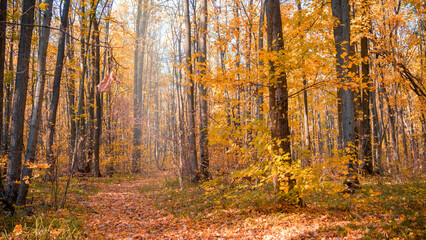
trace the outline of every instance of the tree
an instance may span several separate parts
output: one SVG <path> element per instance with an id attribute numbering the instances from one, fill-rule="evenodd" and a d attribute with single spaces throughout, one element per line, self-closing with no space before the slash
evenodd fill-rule
<path id="1" fill-rule="evenodd" d="M 350 9 L 349 0 L 332 0 L 332 14 L 336 19 L 336 23 L 334 26 L 334 36 L 336 52 L 336 65 L 337 77 L 342 85 L 339 90 L 339 100 L 341 104 L 341 112 L 338 113 L 341 115 L 342 131 L 343 149 L 349 157 L 348 167 L 347 184 L 348 191 L 353 192 L 357 181 L 353 160 L 355 137 L 354 127 L 355 121 L 354 114 L 355 108 L 354 99 L 354 95 L 350 85 L 352 81 L 349 73 L 350 69 L 350 64 L 349 57 L 351 56 L 350 47 Z"/>
<path id="2" fill-rule="evenodd" d="M 191 181 L 195 181 L 199 178 L 198 173 L 198 169 L 197 152 L 195 134 L 195 95 L 195 89 L 192 73 L 192 55 L 191 46 L 192 42 L 191 35 L 191 25 L 189 9 L 189 0 L 185 0 L 184 3 L 185 31 L 185 57 L 186 83 L 188 87 L 187 99 L 188 101 L 188 160 L 186 164 L 187 168 L 187 174 Z"/>
<path id="3" fill-rule="evenodd" d="M 199 65 L 200 63 L 200 71 L 199 71 L 201 82 L 199 85 L 200 101 L 200 173 L 204 179 L 209 179 L 209 165 L 208 142 L 208 105 L 206 79 L 205 79 L 207 68 L 206 60 L 207 54 L 207 0 L 201 0 L 200 31 L 200 38 L 199 43 L 200 47 Z"/>
<path id="4" fill-rule="evenodd" d="M 19 184 L 21 168 L 22 161 L 21 156 L 23 148 L 23 135 L 25 116 L 25 108 L 27 96 L 27 91 L 29 75 L 29 65 L 34 18 L 35 0 L 24 0 L 22 7 L 21 25 L 18 58 L 17 69 L 15 83 L 15 89 L 13 102 L 12 115 L 10 145 L 10 151 L 8 157 L 6 183 L 6 197 L 11 203 L 16 201 Z"/>
<path id="5" fill-rule="evenodd" d="M 86 125 L 85 108 L 84 110 L 85 102 L 85 85 L 86 75 L 88 71 L 87 60 L 87 54 L 88 45 L 90 37 L 91 25 L 87 26 L 86 17 L 85 2 L 81 2 L 81 15 L 80 19 L 81 33 L 81 49 L 80 49 L 81 67 L 82 69 L 79 84 L 79 94 L 77 116 L 77 139 L 82 138 L 83 140 L 82 147 L 78 154 L 79 155 L 77 164 L 75 164 L 76 168 L 81 172 L 86 172 L 87 167 L 86 162 L 87 157 L 85 153 L 86 133 Z"/>
<path id="6" fill-rule="evenodd" d="M 0 0 L 0 96 L 3 96 L 3 92 L 4 92 L 3 88 L 4 78 L 5 67 L 6 55 L 6 22 L 5 24 L 7 13 L 7 0 Z M 0 97 L 0 136 L 2 136 L 3 120 L 3 97 Z M 2 191 L 2 185 L 0 180 L 0 191 Z M 0 146 L 2 146 L 1 137 L 0 138 Z M 1 177 L 1 169 L 0 171 L 0 179 Z"/>
<path id="7" fill-rule="evenodd" d="M 6 56 L 6 22 L 5 24 L 7 13 L 7 0 L 0 0 L 0 97 L 0 148 L 2 145 L 2 141 L 3 117 L 3 91 L 4 75 Z M 4 187 L 2 181 L 3 172 L 3 168 L 0 163 L 0 193 L 4 192 Z"/>
<path id="8" fill-rule="evenodd" d="M 58 50 L 55 69 L 53 86 L 52 93 L 52 97 L 49 112 L 48 127 L 46 149 L 46 154 L 48 162 L 50 165 L 49 170 L 50 176 L 50 180 L 55 180 L 54 170 L 57 166 L 55 161 L 53 149 L 55 129 L 56 125 L 57 117 L 57 112 L 59 103 L 60 89 L 63 68 L 63 64 L 65 56 L 66 36 L 66 32 L 68 24 L 68 16 L 70 5 L 70 0 L 65 0 L 63 6 L 61 20 L 60 31 L 60 35 L 58 45 Z"/>
<path id="9" fill-rule="evenodd" d="M 142 0 L 138 0 L 137 5 L 137 16 L 135 25 L 136 27 L 136 35 L 134 57 L 134 90 L 133 88 L 134 93 L 133 100 L 134 116 L 133 139 L 133 146 L 134 148 L 132 156 L 132 171 L 137 173 L 138 169 L 138 165 L 141 156 L 140 149 L 142 133 L 141 132 L 141 121 L 140 116 L 141 108 L 138 95 L 143 93 L 138 91 L 140 82 L 139 71 L 140 66 L 139 61 L 141 57 L 140 56 L 141 28 Z"/>
<path id="10" fill-rule="evenodd" d="M 137 172 L 140 170 L 138 166 L 141 156 L 142 132 L 142 124 L 143 102 L 143 83 L 145 60 L 146 36 L 146 30 L 147 32 L 149 14 L 148 7 L 149 2 L 146 0 L 139 0 L 137 4 L 136 32 L 134 63 L 134 116 L 133 139 L 133 147 L 134 147 L 132 159 L 132 171 Z"/>
<path id="11" fill-rule="evenodd" d="M 370 89 L 372 88 L 372 84 L 370 78 L 370 68 L 369 59 L 368 40 L 367 36 L 362 36 L 361 41 L 361 57 L 362 61 L 361 66 L 362 79 L 361 92 L 361 107 L 362 113 L 360 131 L 361 136 L 360 139 L 360 151 L 361 159 L 364 163 L 364 168 L 369 174 L 373 174 L 372 149 L 372 133 L 370 121 Z M 361 6 L 363 11 L 363 16 L 367 18 L 363 21 L 368 21 L 368 7 L 367 3 L 363 0 L 363 6 Z M 368 30 L 364 29 L 364 35 L 366 35 Z M 364 28 L 367 28 L 365 25 Z"/>
<path id="12" fill-rule="evenodd" d="M 53 0 L 46 0 L 46 8 L 43 13 L 44 17 L 38 52 L 37 78 L 35 92 L 30 125 L 30 131 L 27 142 L 27 146 L 21 180 L 21 184 L 19 188 L 17 203 L 20 205 L 25 204 L 29 185 L 29 181 L 32 176 L 32 169 L 29 164 L 33 164 L 35 159 L 35 155 L 38 142 L 42 107 L 45 83 L 46 79 L 46 73 L 47 51 L 49 42 L 50 30 L 50 24 L 52 16 Z"/>
<path id="13" fill-rule="evenodd" d="M 100 145 L 102 130 L 102 94 L 97 91 L 96 98 L 96 118 L 95 131 L 94 154 L 94 177 L 101 177 L 100 168 Z M 100 38 L 99 23 L 95 18 L 94 23 L 94 32 L 95 30 L 94 39 L 94 66 L 93 72 L 94 70 L 94 79 L 93 80 L 95 84 L 94 89 L 100 82 Z"/>
<path id="14" fill-rule="evenodd" d="M 270 108 L 269 112 L 271 124 L 271 135 L 274 142 L 275 140 L 274 149 L 277 153 L 282 155 L 289 154 L 285 161 L 291 164 L 290 152 L 291 154 L 290 145 L 290 131 L 288 123 L 288 98 L 287 79 L 286 72 L 281 68 L 283 67 L 278 60 L 273 61 L 269 59 L 269 76 L 270 80 L 269 85 L 269 102 Z M 266 11 L 267 21 L 268 47 L 268 51 L 279 56 L 280 53 L 284 48 L 280 6 L 280 0 L 269 0 Z"/>

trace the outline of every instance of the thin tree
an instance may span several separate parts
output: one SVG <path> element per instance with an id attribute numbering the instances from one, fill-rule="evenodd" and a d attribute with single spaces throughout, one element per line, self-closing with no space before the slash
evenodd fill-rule
<path id="1" fill-rule="evenodd" d="M 192 60 L 191 53 L 192 55 L 191 46 L 192 42 L 191 35 L 191 25 L 189 9 L 189 0 L 185 0 L 184 3 L 185 30 L 185 62 L 186 78 L 188 86 L 188 92 L 187 96 L 188 104 L 188 145 L 188 155 L 189 157 L 186 166 L 190 167 L 187 172 L 188 176 L 192 181 L 196 181 L 198 177 L 198 167 L 197 154 L 195 134 L 195 105 L 194 101 L 195 95 L 194 83 L 192 73 Z"/>
<path id="2" fill-rule="evenodd" d="M 134 58 L 134 94 L 133 98 L 134 104 L 134 115 L 133 138 L 133 142 L 132 165 L 132 171 L 137 173 L 138 169 L 138 164 L 140 160 L 141 152 L 140 148 L 141 142 L 141 138 L 142 134 L 141 129 L 140 108 L 138 95 L 139 85 L 139 65 L 140 53 L 141 29 L 140 24 L 141 26 L 142 4 L 142 0 L 138 0 L 137 5 L 137 11 L 136 24 L 135 22 L 136 28 L 136 36 Z"/>
<path id="3" fill-rule="evenodd" d="M 207 0 L 201 0 L 200 28 L 200 32 L 199 47 L 200 53 L 199 60 L 200 68 L 199 72 L 201 81 L 199 85 L 200 103 L 200 166 L 200 170 L 201 174 L 204 179 L 209 179 L 209 164 L 208 141 L 208 110 L 207 87 L 204 81 L 207 69 L 206 59 L 207 53 L 207 20 L 208 16 L 207 9 Z"/>
<path id="4" fill-rule="evenodd" d="M 20 38 L 18 56 L 17 69 L 15 83 L 15 90 L 13 99 L 12 118 L 10 135 L 10 151 L 8 157 L 6 183 L 6 196 L 8 201 L 12 202 L 16 201 L 19 184 L 21 167 L 22 161 L 21 157 L 23 149 L 23 136 L 25 116 L 25 111 L 29 74 L 29 66 L 34 19 L 35 0 L 24 0 L 22 7 Z"/>
<path id="5" fill-rule="evenodd" d="M 311 155 L 311 143 L 309 127 L 309 115 L 308 104 L 307 85 L 307 81 L 306 76 L 304 70 L 302 70 L 303 92 L 303 120 L 304 140 L 305 148 L 307 149 L 308 153 L 307 155 L 303 156 L 302 161 L 302 165 L 307 166 L 311 165 L 311 159 L 310 161 Z M 298 15 L 299 19 L 298 22 L 298 26 L 300 27 L 302 19 L 302 9 L 301 0 L 296 0 L 296 2 L 298 10 Z M 304 37 L 301 35 L 299 40 L 303 41 Z M 304 64 L 304 60 L 302 56 L 302 64 Z"/>
<path id="6" fill-rule="evenodd" d="M 360 153 L 361 159 L 364 163 L 364 168 L 369 174 L 373 174 L 372 153 L 372 138 L 371 140 L 372 133 L 370 121 L 370 89 L 372 88 L 372 84 L 370 78 L 370 68 L 368 50 L 368 39 L 366 35 L 361 38 L 361 57 L 362 61 L 361 68 L 362 77 L 361 94 L 361 107 L 362 113 L 361 124 L 360 147 Z M 366 18 L 368 13 L 367 9 L 368 9 L 367 3 L 363 0 L 362 9 L 362 15 Z"/>
<path id="7" fill-rule="evenodd" d="M 49 112 L 48 127 L 47 132 L 46 155 L 48 164 L 50 164 L 49 171 L 50 176 L 50 180 L 54 180 L 54 170 L 56 166 L 56 162 L 54 157 L 53 148 L 53 143 L 57 117 L 57 112 L 59 103 L 60 89 L 63 67 L 63 63 L 65 56 L 66 36 L 66 32 L 68 24 L 68 16 L 70 5 L 70 0 L 64 0 L 63 5 L 60 29 L 60 34 L 58 46 L 58 50 L 55 68 L 54 79 L 52 93 L 52 97 Z"/>
<path id="8" fill-rule="evenodd" d="M 86 19 L 86 15 L 85 4 L 83 1 L 81 4 L 81 15 L 80 19 L 81 31 L 81 50 L 80 48 L 81 65 L 82 71 L 79 83 L 79 94 L 77 116 L 77 129 L 76 133 L 77 135 L 76 139 L 83 138 L 82 146 L 78 154 L 79 155 L 76 159 L 77 163 L 74 165 L 80 172 L 85 172 L 86 168 L 86 156 L 85 152 L 86 134 L 86 121 L 84 105 L 85 105 L 85 81 L 88 67 L 87 66 L 87 50 L 89 41 L 91 25 L 87 26 Z"/>
<path id="9" fill-rule="evenodd" d="M 44 17 L 38 51 L 37 79 L 36 83 L 34 100 L 32 108 L 32 112 L 30 126 L 30 130 L 27 142 L 27 147 L 22 174 L 21 183 L 18 194 L 17 203 L 20 205 L 25 204 L 29 185 L 29 180 L 32 176 L 32 169 L 29 164 L 34 162 L 36 150 L 38 142 L 39 131 L 43 101 L 46 75 L 47 52 L 49 41 L 51 17 L 52 19 L 53 0 L 46 0 L 46 8 L 43 14 Z"/>
<path id="10" fill-rule="evenodd" d="M 2 146 L 1 137 L 2 139 L 3 119 L 3 92 L 4 74 L 4 70 L 6 58 L 6 22 L 5 24 L 7 13 L 7 0 L 0 0 L 0 147 Z M 0 165 L 0 193 L 4 192 L 4 187 L 2 181 L 3 171 L 3 167 L 1 163 Z M 5 153 L 1 153 L 0 155 L 2 155 Z"/>
<path id="11" fill-rule="evenodd" d="M 101 177 L 100 168 L 100 143 L 102 131 L 102 94 L 97 91 L 96 98 L 96 120 L 94 150 L 94 177 Z M 94 38 L 95 50 L 94 61 L 94 81 L 97 86 L 100 82 L 100 40 L 99 23 L 95 18 L 94 25 L 94 32 L 95 30 Z"/>
<path id="12" fill-rule="evenodd" d="M 0 97 L 0 146 L 2 146 L 1 138 L 2 134 L 3 120 L 3 94 L 4 74 L 5 70 L 6 52 L 6 28 L 7 6 L 7 0 L 0 0 Z M 0 180 L 0 191 L 2 191 L 3 186 Z M 0 168 L 0 178 L 1 180 L 1 172 L 2 170 Z"/>

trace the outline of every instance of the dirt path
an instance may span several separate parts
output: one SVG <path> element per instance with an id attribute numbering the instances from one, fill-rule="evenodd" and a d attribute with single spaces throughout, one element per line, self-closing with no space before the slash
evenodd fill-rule
<path id="1" fill-rule="evenodd" d="M 157 209 L 154 204 L 156 194 L 143 192 L 143 189 L 159 186 L 162 176 L 154 175 L 133 181 L 116 184 L 94 183 L 99 184 L 100 192 L 88 198 L 87 202 L 97 213 L 89 216 L 85 226 L 85 234 L 88 239 L 322 239 L 341 239 L 332 232 L 318 230 L 331 223 L 327 216 L 314 216 L 302 213 L 282 214 L 263 214 L 259 213 L 243 214 L 237 212 L 221 210 L 220 214 L 213 212 L 202 220 L 195 222 L 187 218 L 177 218 L 163 210 Z M 357 238 L 355 233 L 350 239 Z M 336 223 L 336 218 L 331 221 Z"/>
<path id="2" fill-rule="evenodd" d="M 134 181 L 108 185 L 101 183 L 102 190 L 89 198 L 87 202 L 97 213 L 90 216 L 89 220 L 85 226 L 85 234 L 90 239 L 163 239 L 174 238 L 173 233 L 179 233 L 183 226 L 171 215 L 159 210 L 154 206 L 153 201 L 142 192 L 143 187 L 155 183 L 157 175 L 150 178 L 139 179 Z"/>

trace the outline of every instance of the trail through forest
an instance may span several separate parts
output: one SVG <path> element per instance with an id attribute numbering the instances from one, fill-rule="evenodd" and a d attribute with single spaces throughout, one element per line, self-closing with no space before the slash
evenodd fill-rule
<path id="1" fill-rule="evenodd" d="M 286 211 L 278 213 L 264 213 L 251 209 L 244 210 L 228 209 L 207 210 L 200 219 L 191 219 L 187 217 L 176 217 L 166 211 L 155 206 L 155 202 L 164 200 L 160 192 L 162 182 L 157 179 L 164 179 L 164 173 L 149 176 L 130 181 L 125 181 L 108 185 L 104 183 L 90 183 L 101 190 L 97 193 L 90 196 L 86 202 L 91 209 L 87 221 L 84 225 L 85 229 L 85 235 L 90 239 L 320 239 L 324 237 L 328 239 L 356 239 L 362 236 L 356 231 L 352 231 L 344 238 L 339 237 L 337 231 L 331 230 L 330 226 L 345 225 L 349 222 L 344 220 L 344 216 L 338 214 L 331 216 L 326 213 L 317 212 L 312 209 L 300 209 L 292 207 Z"/>

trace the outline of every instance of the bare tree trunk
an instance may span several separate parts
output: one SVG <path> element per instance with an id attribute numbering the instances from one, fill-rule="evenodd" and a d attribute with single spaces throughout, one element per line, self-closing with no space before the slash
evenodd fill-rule
<path id="1" fill-rule="evenodd" d="M 30 131 L 27 142 L 27 147 L 22 174 L 21 182 L 18 193 L 17 204 L 22 205 L 26 203 L 26 198 L 29 186 L 28 182 L 32 176 L 32 168 L 28 165 L 34 162 L 35 155 L 38 142 L 41 116 L 46 76 L 46 66 L 47 54 L 50 32 L 50 24 L 52 16 L 53 0 L 49 0 L 45 3 L 49 4 L 43 14 L 44 16 L 43 25 L 38 52 L 38 60 L 37 79 L 30 125 Z"/>
<path id="2" fill-rule="evenodd" d="M 94 166 L 95 137 L 95 131 L 96 133 L 95 124 L 95 94 L 96 68 L 96 59 L 95 40 L 97 32 L 94 28 L 91 36 L 90 57 L 89 55 L 90 63 L 89 73 L 90 77 L 88 83 L 88 101 L 89 105 L 88 109 L 89 117 L 87 120 L 87 128 L 89 132 L 87 149 L 88 167 L 87 172 L 91 172 Z M 96 17 L 94 12 L 97 11 L 93 1 L 92 3 L 92 13 L 90 19 L 90 25 L 94 27 L 96 24 Z"/>
<path id="3" fill-rule="evenodd" d="M 12 102 L 12 90 L 13 88 L 11 79 L 13 78 L 13 75 L 11 75 L 7 82 L 5 83 L 6 97 L 6 102 L 4 102 L 5 107 L 4 116 L 4 122 L 3 120 L 4 126 L 3 125 L 2 144 L 1 149 L 3 152 L 3 154 L 6 154 L 9 147 L 10 137 L 9 131 L 10 127 L 11 108 Z M 14 56 L 14 39 L 15 25 L 13 25 L 11 31 L 12 33 L 10 38 L 9 61 L 9 71 L 12 73 L 14 72 L 14 60 L 13 62 Z M 14 10 L 14 6 L 12 6 L 13 8 Z"/>
<path id="4" fill-rule="evenodd" d="M 135 49 L 134 78 L 134 121 L 135 121 L 133 129 L 133 143 L 134 149 L 132 155 L 132 171 L 136 172 L 140 171 L 139 167 L 141 155 L 142 133 L 142 121 L 143 93 L 142 95 L 143 87 L 143 82 L 142 82 L 144 71 L 144 65 L 146 41 L 145 37 L 147 29 L 149 14 L 147 7 L 148 1 L 144 0 L 138 0 L 137 10 L 136 29 L 136 34 L 137 36 Z"/>
<path id="5" fill-rule="evenodd" d="M 77 123 L 76 118 L 75 93 L 75 75 L 76 73 L 74 67 L 74 60 L 75 62 L 74 55 L 75 52 L 74 47 L 74 40 L 70 36 L 72 33 L 72 28 L 73 22 L 70 22 L 71 26 L 69 28 L 69 35 L 67 35 L 68 55 L 68 59 L 73 65 L 69 71 L 70 79 L 66 82 L 66 87 L 68 94 L 68 112 L 70 124 L 70 143 L 69 141 L 70 147 L 70 153 L 72 157 L 77 137 Z M 70 17 L 70 21 L 72 20 Z"/>
<path id="6" fill-rule="evenodd" d="M 338 79 L 345 85 L 349 84 L 352 81 L 348 73 L 349 69 L 343 66 L 349 66 L 350 46 L 350 9 L 349 0 L 331 0 L 332 8 L 332 14 L 337 19 L 339 24 L 335 25 L 334 30 L 334 35 L 336 51 L 336 67 Z M 355 130 L 354 126 L 355 122 L 354 111 L 355 108 L 353 91 L 347 86 L 339 89 L 339 94 L 341 105 L 341 118 L 342 128 L 343 148 L 346 152 L 346 154 L 350 155 L 348 165 L 347 185 L 348 191 L 353 192 L 355 188 L 355 184 L 358 180 L 355 171 L 353 159 L 354 152 L 353 145 L 355 142 Z"/>
<path id="7" fill-rule="evenodd" d="M 208 105 L 207 84 L 202 82 L 199 84 L 200 102 L 200 109 L 201 113 L 200 118 L 200 171 L 204 179 L 208 179 L 210 174 L 209 173 L 209 164 L 208 141 Z M 200 73 L 200 79 L 204 79 L 207 71 L 206 56 L 207 58 L 207 23 L 208 19 L 207 12 L 207 0 L 201 0 L 200 29 L 200 37 L 199 41 L 200 49 L 200 54 L 199 58 L 200 68 L 199 75 Z"/>
<path id="8" fill-rule="evenodd" d="M 70 0 L 65 0 L 63 4 L 63 8 L 62 12 L 60 29 L 61 29 L 59 41 L 58 46 L 58 51 L 56 64 L 55 69 L 53 86 L 52 93 L 52 98 L 50 107 L 48 125 L 46 147 L 46 155 L 48 164 L 50 164 L 49 171 L 50 176 L 50 180 L 54 180 L 54 170 L 56 167 L 56 162 L 53 151 L 53 145 L 55 129 L 56 125 L 58 105 L 59 105 L 60 87 L 62 75 L 64 58 L 65 58 L 66 32 L 68 24 L 68 16 L 70 5 Z"/>
<path id="9" fill-rule="evenodd" d="M 185 112 L 184 96 L 182 93 L 182 70 L 181 68 L 177 71 L 176 96 L 177 100 L 178 118 L 177 117 L 179 128 L 179 141 L 180 145 L 179 146 L 180 151 L 179 152 L 179 161 L 178 165 L 179 177 L 180 186 L 183 187 L 184 183 L 184 178 L 188 175 L 187 171 L 189 170 L 186 166 L 185 148 L 186 144 L 184 120 L 185 118 L 184 114 Z M 178 57 L 179 65 L 182 65 L 181 37 L 181 33 L 179 33 L 178 42 Z"/>
<path id="10" fill-rule="evenodd" d="M 305 147 L 308 152 L 303 156 L 302 161 L 302 166 L 310 166 L 311 164 L 311 145 L 310 138 L 309 123 L 308 106 L 307 85 L 307 80 L 304 72 L 302 73 L 303 85 L 303 117 L 304 143 Z M 299 20 L 298 25 L 300 28 L 300 26 L 302 19 L 302 9 L 301 2 L 300 0 L 296 0 L 296 2 L 298 10 L 298 14 Z M 303 41 L 303 35 L 301 35 L 301 41 Z M 304 60 L 302 59 L 303 63 L 301 64 L 304 64 Z"/>
<path id="11" fill-rule="evenodd" d="M 5 24 L 7 13 L 7 0 L 0 0 L 0 146 L 2 146 L 2 142 L 1 135 L 2 137 L 3 119 L 3 98 L 4 92 L 3 94 L 4 74 L 5 70 L 6 52 L 6 22 Z M 3 190 L 3 187 L 1 177 L 2 177 L 1 172 L 1 168 L 0 171 L 0 192 L 4 191 Z"/>
<path id="12" fill-rule="evenodd" d="M 379 121 L 377 106 L 377 93 L 376 95 L 377 90 L 378 89 L 374 88 L 374 92 L 373 90 L 370 95 L 371 111 L 372 120 L 373 138 L 373 148 L 374 153 L 372 157 L 372 163 L 377 169 L 376 173 L 377 171 L 379 174 L 384 171 L 382 161 L 381 159 L 382 157 L 381 145 L 382 141 L 380 128 Z"/>
<path id="13" fill-rule="evenodd" d="M 372 143 L 371 139 L 372 133 L 371 129 L 370 112 L 370 89 L 372 85 L 370 78 L 370 69 L 368 57 L 368 41 L 367 37 L 361 37 L 361 58 L 363 61 L 361 66 L 362 74 L 362 81 L 361 102 L 362 116 L 361 121 L 361 125 L 360 152 L 361 160 L 365 163 L 363 168 L 367 173 L 371 174 L 375 171 L 373 170 L 372 157 Z"/>
<path id="14" fill-rule="evenodd" d="M 96 124 L 94 144 L 94 177 L 101 177 L 100 168 L 100 143 L 102 131 L 102 112 L 103 108 L 102 103 L 102 94 L 97 91 L 96 98 Z M 99 25 L 98 20 L 94 19 L 94 36 L 95 49 L 94 64 L 93 68 L 94 72 L 94 81 L 95 85 L 94 87 L 100 83 L 100 38 Z"/>
<path id="15" fill-rule="evenodd" d="M 136 36 L 134 58 L 134 116 L 133 139 L 133 147 L 134 147 L 132 155 L 132 172 L 139 172 L 138 165 L 140 161 L 140 156 L 141 134 L 141 121 L 140 117 L 141 107 L 139 101 L 138 94 L 141 94 L 138 92 L 139 88 L 139 60 L 141 57 L 139 56 L 140 52 L 141 31 L 140 26 L 141 22 L 142 6 L 142 0 L 138 0 L 137 5 L 137 16 L 135 26 L 136 24 Z"/>
<path id="16" fill-rule="evenodd" d="M 265 12 L 265 1 L 268 1 L 266 0 L 261 0 L 261 9 L 259 19 L 258 40 L 258 51 L 260 52 L 263 50 L 264 46 L 263 26 L 264 22 Z M 257 87 L 257 94 L 256 105 L 257 105 L 256 109 L 256 113 L 258 120 L 263 119 L 263 110 L 262 108 L 264 101 L 263 93 L 260 90 L 262 89 L 259 87 Z M 259 56 L 258 55 L 259 60 L 258 65 L 260 68 L 263 64 L 263 62 Z M 264 77 L 265 76 L 259 76 L 259 80 Z"/>
<path id="17" fill-rule="evenodd" d="M 197 150 L 196 146 L 195 131 L 195 105 L 194 101 L 195 95 L 194 83 L 192 73 L 193 73 L 192 69 L 191 56 L 192 53 L 191 48 L 191 26 L 189 8 L 189 0 L 185 0 L 184 10 L 185 20 L 185 56 L 186 76 L 187 82 L 189 86 L 187 97 L 188 101 L 188 139 L 189 147 L 188 145 L 189 156 L 188 163 L 186 164 L 189 168 L 188 174 L 191 181 L 195 181 L 199 178 L 198 171 Z"/>
<path id="18" fill-rule="evenodd" d="M 84 107 L 85 103 L 85 81 L 87 70 L 87 45 L 90 41 L 86 41 L 86 37 L 89 38 L 90 34 L 90 25 L 89 27 L 89 31 L 86 30 L 87 26 L 86 21 L 85 11 L 85 7 L 84 2 L 81 6 L 81 24 L 80 22 L 81 28 L 81 50 L 80 55 L 82 63 L 82 72 L 79 83 L 79 94 L 77 116 L 78 116 L 77 127 L 77 139 L 83 138 L 82 147 L 78 151 L 76 159 L 77 163 L 73 166 L 83 172 L 85 168 L 86 160 L 85 148 L 86 140 L 86 129 L 85 124 L 86 126 L 86 120 Z"/>
<path id="19" fill-rule="evenodd" d="M 12 114 L 10 149 L 8 157 L 6 183 L 6 196 L 9 202 L 15 202 L 19 185 L 20 175 L 22 161 L 21 158 L 23 147 L 23 136 L 25 116 L 25 111 L 29 74 L 29 65 L 34 18 L 35 0 L 24 0 L 22 8 L 20 39 L 18 57 L 14 96 Z"/>
<path id="20" fill-rule="evenodd" d="M 6 23 L 0 23 L 0 147 L 3 147 L 2 140 L 3 118 L 3 97 L 4 93 L 3 92 L 4 76 L 6 56 Z M 4 22 L 6 21 L 7 11 L 7 0 L 0 0 L 0 22 Z M 3 193 L 4 189 L 3 182 L 3 167 L 1 163 L 0 166 L 0 194 Z M 0 156 L 2 156 L 6 153 L 2 152 L 1 151 Z"/>
<path id="21" fill-rule="evenodd" d="M 279 144 L 274 145 L 277 152 L 280 148 L 282 150 L 282 154 L 286 154 L 290 155 L 291 151 L 290 146 L 290 131 L 288 123 L 288 100 L 287 79 L 286 74 L 281 72 L 277 75 L 277 71 L 280 66 L 275 63 L 270 61 L 270 86 L 269 88 L 270 94 L 269 98 L 270 110 L 271 132 L 273 141 L 279 141 Z M 267 17 L 268 43 L 268 51 L 276 53 L 282 51 L 284 47 L 281 17 L 280 6 L 280 0 L 270 0 L 268 4 L 266 13 Z M 290 156 L 284 161 L 291 164 L 291 157 Z"/>
<path id="22" fill-rule="evenodd" d="M 275 154 L 284 156 L 283 161 L 284 163 L 291 164 L 291 153 L 290 132 L 288 114 L 288 100 L 287 77 L 286 73 L 278 70 L 281 66 L 275 62 L 269 61 L 270 68 L 269 73 L 269 103 L 270 107 L 269 111 L 271 128 L 271 137 L 274 142 L 273 147 Z M 269 0 L 266 7 L 268 43 L 268 52 L 276 54 L 284 49 L 280 4 L 280 0 Z M 293 189 L 295 184 L 294 180 L 291 180 L 291 172 L 285 177 L 289 178 L 287 182 L 289 190 Z M 274 189 L 277 193 L 279 190 L 279 181 L 278 176 L 273 176 Z"/>

